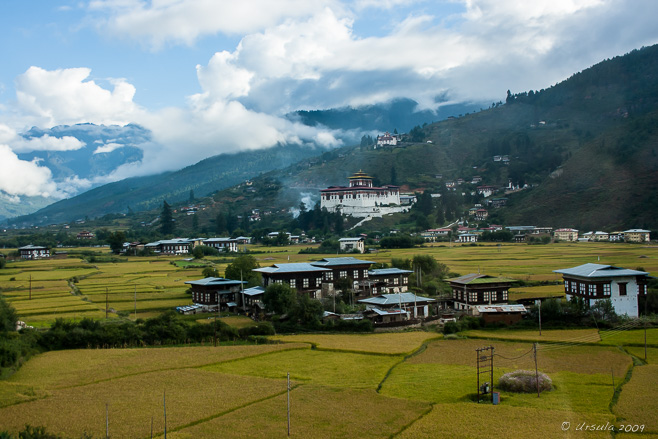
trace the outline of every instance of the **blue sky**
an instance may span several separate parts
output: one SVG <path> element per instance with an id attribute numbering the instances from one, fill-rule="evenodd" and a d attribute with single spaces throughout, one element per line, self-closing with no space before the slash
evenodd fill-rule
<path id="1" fill-rule="evenodd" d="M 651 0 L 537 0 L 522 2 L 515 0 L 276 0 L 25 0 L 0 3 L 0 193 L 11 196 L 65 196 L 59 184 L 39 162 L 18 160 L 17 152 L 84 148 L 76 139 L 43 138 L 28 143 L 19 135 L 33 126 L 47 128 L 64 123 L 139 124 L 153 131 L 153 142 L 137 145 L 144 150 L 144 161 L 113 171 L 107 181 L 179 168 L 220 152 L 264 148 L 280 143 L 337 146 L 341 144 L 336 132 L 294 124 L 281 116 L 291 111 L 377 103 L 400 97 L 415 99 L 421 108 L 435 108 L 435 96 L 446 95 L 453 101 L 490 102 L 504 99 L 507 88 L 515 92 L 546 88 L 597 62 L 658 41 L 658 2 Z M 30 176 L 31 184 L 15 185 L 17 175 Z"/>

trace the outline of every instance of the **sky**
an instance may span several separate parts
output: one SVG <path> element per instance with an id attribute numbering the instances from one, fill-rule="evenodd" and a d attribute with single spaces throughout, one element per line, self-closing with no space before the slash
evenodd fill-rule
<path id="1" fill-rule="evenodd" d="M 70 194 L 38 160 L 21 160 L 17 154 L 31 151 L 74 150 L 85 145 L 71 137 L 26 140 L 20 135 L 34 126 L 41 128 L 82 123 L 113 125 L 139 124 L 154 133 L 152 141 L 138 145 L 145 153 L 141 162 L 123 166 L 104 177 L 107 181 L 177 169 L 222 152 L 266 148 L 282 142 L 339 147 L 341 143 L 336 132 L 303 126 L 282 117 L 292 111 L 375 104 L 402 97 L 416 100 L 419 109 L 436 109 L 436 96 L 448 96 L 451 102 L 496 102 L 504 99 L 508 89 L 514 93 L 546 88 L 600 61 L 658 42 L 658 2 L 652 0 L 357 0 L 25 0 L 0 2 L 0 194 L 16 202 L 23 196 L 65 197 Z M 92 182 L 80 182 L 79 187 L 88 187 Z"/>

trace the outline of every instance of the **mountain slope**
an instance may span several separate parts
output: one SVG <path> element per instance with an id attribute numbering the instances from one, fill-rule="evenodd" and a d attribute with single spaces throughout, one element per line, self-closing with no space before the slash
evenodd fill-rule
<path id="1" fill-rule="evenodd" d="M 270 173 L 267 177 L 281 182 L 281 197 L 290 207 L 296 205 L 294 192 L 312 196 L 316 202 L 319 188 L 346 184 L 348 176 L 362 168 L 382 184 L 396 183 L 416 189 L 445 193 L 445 180 L 463 178 L 466 182 L 479 175 L 483 184 L 505 187 L 510 180 L 516 185 L 528 185 L 529 189 L 510 194 L 508 207 L 491 211 L 493 223 L 526 224 L 608 230 L 633 227 L 658 228 L 658 202 L 655 197 L 658 181 L 658 46 L 653 46 L 602 62 L 548 89 L 509 95 L 505 104 L 473 114 L 428 125 L 406 142 L 395 148 L 376 149 L 363 147 L 327 152 L 318 160 L 294 165 L 287 169 Z M 464 184 L 455 194 L 466 209 L 483 199 L 469 195 L 476 185 Z M 496 155 L 508 155 L 509 165 L 493 160 Z"/>
<path id="2" fill-rule="evenodd" d="M 286 145 L 263 150 L 218 155 L 207 159 L 178 171 L 144 177 L 132 178 L 104 185 L 72 198 L 63 200 L 46 207 L 33 214 L 9 220 L 9 224 L 24 225 L 68 222 L 85 217 L 94 218 L 110 213 L 122 213 L 152 209 L 161 206 L 163 200 L 173 203 L 188 199 L 191 190 L 198 196 L 204 196 L 215 191 L 234 185 L 265 172 L 286 166 L 300 159 L 317 154 L 321 151 L 306 146 Z"/>

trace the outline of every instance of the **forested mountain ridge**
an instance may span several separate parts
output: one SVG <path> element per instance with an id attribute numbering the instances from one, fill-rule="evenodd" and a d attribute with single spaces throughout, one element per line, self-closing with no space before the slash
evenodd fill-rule
<path id="1" fill-rule="evenodd" d="M 441 193 L 441 197 L 434 199 L 429 223 L 438 226 L 451 219 L 465 216 L 469 207 L 487 200 L 472 194 L 478 184 L 468 184 L 477 175 L 486 184 L 502 188 L 510 184 L 527 188 L 507 195 L 500 192 L 494 196 L 508 198 L 508 206 L 490 211 L 490 222 L 501 224 L 529 224 L 586 229 L 658 228 L 658 203 L 654 196 L 658 187 L 658 161 L 656 150 L 658 139 L 658 46 L 651 46 L 602 62 L 544 90 L 516 93 L 508 92 L 504 103 L 492 103 L 490 108 L 463 116 L 412 128 L 397 147 L 376 148 L 370 144 L 327 151 L 313 158 L 318 151 L 299 150 L 289 163 L 297 162 L 284 169 L 270 171 L 255 181 L 253 188 L 268 187 L 267 197 L 256 192 L 233 188 L 220 191 L 214 198 L 220 203 L 231 203 L 224 210 L 243 217 L 254 208 L 280 210 L 298 206 L 301 199 L 317 201 L 318 189 L 332 185 L 344 185 L 351 174 L 361 169 L 374 176 L 376 184 L 399 184 L 406 191 Z M 117 212 L 160 207 L 165 193 L 169 202 L 184 201 L 191 189 L 202 196 L 201 183 L 207 181 L 205 173 L 218 172 L 210 161 L 205 168 L 190 167 L 178 172 L 140 179 L 132 179 L 95 189 L 96 193 L 87 202 L 84 195 L 61 202 L 40 211 L 39 216 L 48 215 L 48 223 L 61 221 L 63 211 L 72 212 L 79 217 L 84 210 L 90 216 L 107 212 L 107 203 L 113 203 Z M 445 181 L 459 179 L 466 182 L 455 191 L 447 191 Z M 241 175 L 221 180 L 227 187 L 250 177 Z M 135 192 L 116 200 L 110 196 L 122 191 Z M 494 156 L 506 157 L 510 161 L 494 160 Z M 232 177 L 227 167 L 223 172 Z"/>

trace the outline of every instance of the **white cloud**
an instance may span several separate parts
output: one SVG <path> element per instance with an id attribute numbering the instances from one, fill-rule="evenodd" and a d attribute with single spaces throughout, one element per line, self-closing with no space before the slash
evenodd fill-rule
<path id="1" fill-rule="evenodd" d="M 307 16 L 328 4 L 341 9 L 340 3 L 330 0 L 247 0 L 243 1 L 221 0 L 94 0 L 89 5 L 91 10 L 105 14 L 100 24 L 101 28 L 116 36 L 144 41 L 151 47 L 158 49 L 169 42 L 179 44 L 191 45 L 201 36 L 218 34 L 240 34 L 254 32 L 271 26 L 285 19 Z"/>
<path id="2" fill-rule="evenodd" d="M 109 125 L 113 124 L 124 125 L 132 121 L 138 114 L 140 110 L 133 101 L 135 87 L 122 79 L 114 79 L 110 81 L 113 86 L 113 91 L 105 89 L 92 80 L 86 80 L 92 71 L 88 68 L 79 68 L 59 69 L 50 71 L 33 66 L 16 79 L 16 93 L 18 107 L 27 115 L 34 125 L 49 126 L 87 122 Z"/>
<path id="3" fill-rule="evenodd" d="M 17 137 L 10 143 L 13 151 L 21 153 L 33 151 L 69 151 L 81 149 L 87 145 L 74 137 L 69 136 L 65 136 L 61 138 L 53 137 L 47 134 L 46 134 L 41 137 L 26 139 L 22 137 Z"/>
<path id="4" fill-rule="evenodd" d="M 126 145 L 115 143 L 109 143 L 98 147 L 94 150 L 93 154 L 108 153 L 109 153 L 119 148 L 121 148 L 125 146 Z"/>
<path id="5" fill-rule="evenodd" d="M 46 197 L 63 195 L 57 189 L 56 185 L 51 179 L 52 175 L 50 169 L 39 166 L 37 161 L 31 161 L 31 162 L 20 160 L 8 145 L 0 144 L 0 190 L 12 196 L 42 196 Z"/>

